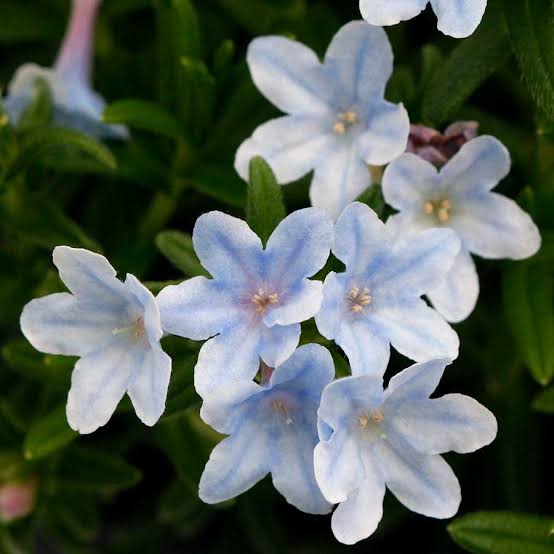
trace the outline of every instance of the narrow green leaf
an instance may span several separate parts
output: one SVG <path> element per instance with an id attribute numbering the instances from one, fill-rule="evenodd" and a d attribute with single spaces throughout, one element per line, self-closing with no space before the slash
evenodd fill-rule
<path id="1" fill-rule="evenodd" d="M 17 450 L 13 449 L 11 450 L 0 450 L 0 482 L 5 482 L 14 480 L 21 476 L 24 471 L 25 462 L 22 458 L 20 452 Z"/>
<path id="2" fill-rule="evenodd" d="M 537 395 L 533 401 L 532 406 L 535 411 L 550 414 L 554 414 L 554 386 L 550 386 L 550 387 L 542 391 Z"/>
<path id="3" fill-rule="evenodd" d="M 277 226 L 281 220 L 285 219 L 286 213 L 283 201 L 281 187 L 277 182 L 273 173 L 269 165 L 260 157 L 251 159 L 249 171 L 249 182 L 246 212 L 246 219 L 251 228 L 259 235 L 264 245 L 273 231 Z"/>
<path id="4" fill-rule="evenodd" d="M 195 252 L 191 236 L 182 232 L 169 230 L 159 233 L 155 239 L 156 245 L 160 251 L 172 264 L 186 275 L 193 277 L 200 275 L 209 276 L 208 272 L 203 268 Z"/>
<path id="5" fill-rule="evenodd" d="M 507 61 L 510 54 L 509 42 L 504 21 L 499 10 L 494 2 L 489 2 L 487 12 L 483 21 L 475 33 L 470 37 L 460 42 L 454 49 L 431 80 L 425 91 L 423 100 L 422 111 L 424 120 L 435 126 L 439 125 L 453 118 L 457 112 L 479 86 Z"/>
<path id="6" fill-rule="evenodd" d="M 103 120 L 107 123 L 120 124 L 139 129 L 155 133 L 172 138 L 181 138 L 184 134 L 184 130 L 180 122 L 176 119 L 164 108 L 160 105 L 149 101 L 130 99 L 117 101 L 108 106 L 103 114 Z"/>
<path id="7" fill-rule="evenodd" d="M 36 95 L 32 102 L 28 105 L 21 115 L 18 124 L 18 129 L 26 129 L 40 125 L 48 125 L 52 123 L 53 113 L 52 95 L 47 82 L 43 79 L 39 79 L 36 84 Z"/>
<path id="8" fill-rule="evenodd" d="M 536 103 L 547 115 L 550 119 L 554 119 L 554 8 L 551 0 L 504 0 L 504 8 L 512 46 L 529 89 Z"/>
<path id="9" fill-rule="evenodd" d="M 468 551 L 477 554 L 551 554 L 554 550 L 554 519 L 545 517 L 507 512 L 475 512 L 457 519 L 448 526 L 448 531 L 455 542 Z"/>
<path id="10" fill-rule="evenodd" d="M 45 416 L 37 420 L 29 430 L 26 435 L 24 441 L 23 448 L 25 459 L 30 460 L 37 460 L 45 457 L 65 446 L 77 438 L 78 434 L 70 428 L 67 422 L 66 412 L 64 403 Z"/>
<path id="11" fill-rule="evenodd" d="M 199 192 L 231 206 L 242 208 L 246 201 L 246 196 L 247 188 L 246 184 L 237 174 L 232 166 L 232 161 L 227 164 L 206 162 L 198 165 L 192 169 L 190 174 L 187 176 L 187 180 L 193 188 Z"/>

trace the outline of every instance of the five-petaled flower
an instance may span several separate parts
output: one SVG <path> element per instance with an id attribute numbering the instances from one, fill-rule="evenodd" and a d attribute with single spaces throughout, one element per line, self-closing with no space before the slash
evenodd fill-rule
<path id="1" fill-rule="evenodd" d="M 197 220 L 193 234 L 194 248 L 204 266 L 214 278 L 196 277 L 175 286 L 166 287 L 158 296 L 163 328 L 166 332 L 195 340 L 211 339 L 201 348 L 195 371 L 195 385 L 199 395 L 204 396 L 237 381 L 254 379 L 260 365 L 260 358 L 271 368 L 281 364 L 293 353 L 299 342 L 301 322 L 313 317 L 320 307 L 322 298 L 322 282 L 308 279 L 324 266 L 328 258 L 333 236 L 333 223 L 324 209 L 308 208 L 293 213 L 281 222 L 270 237 L 264 250 L 261 240 L 244 221 L 219 212 L 204 214 Z"/>
<path id="2" fill-rule="evenodd" d="M 382 504 L 386 486 L 409 510 L 431 517 L 450 518 L 457 512 L 461 499 L 460 485 L 452 470 L 439 454 L 451 451 L 462 453 L 472 452 L 492 442 L 496 436 L 497 424 L 492 413 L 472 398 L 458 394 L 450 394 L 434 399 L 429 398 L 436 388 L 448 362 L 444 360 L 434 360 L 414 365 L 391 378 L 388 388 L 383 390 L 382 379 L 368 375 L 342 378 L 332 383 L 324 390 L 318 412 L 318 425 L 321 441 L 315 449 L 314 462 L 316 479 L 327 501 L 339 504 L 333 515 L 332 528 L 337 540 L 347 544 L 353 544 L 371 535 L 375 530 L 382 516 Z"/>
<path id="3" fill-rule="evenodd" d="M 158 307 L 154 297 L 133 275 L 128 274 L 125 282 L 118 280 L 114 269 L 104 257 L 86 250 L 61 246 L 54 249 L 53 260 L 59 271 L 61 279 L 72 293 L 59 293 L 32 300 L 25 307 L 21 316 L 21 328 L 25 336 L 37 350 L 47 353 L 80 356 L 73 371 L 66 412 L 70 427 L 83 434 L 92 432 L 107 423 L 123 396 L 127 392 L 140 419 L 149 426 L 154 425 L 163 413 L 171 371 L 171 358 L 161 349 L 160 340 L 163 334 Z"/>
<path id="4" fill-rule="evenodd" d="M 320 492 L 314 476 L 313 451 L 318 441 L 317 424 L 317 412 L 322 391 L 334 378 L 334 367 L 331 355 L 324 347 L 314 344 L 301 346 L 283 365 L 274 370 L 268 382 L 261 385 L 251 382 L 238 383 L 230 386 L 204 401 L 201 411 L 203 420 L 220 432 L 231 436 L 222 441 L 212 452 L 200 481 L 199 492 L 200 498 L 208 503 L 218 503 L 237 496 L 250 488 L 268 474 L 272 474 L 273 484 L 289 503 L 306 512 L 320 514 L 329 513 L 331 506 Z"/>
<path id="5" fill-rule="evenodd" d="M 30 63 L 21 66 L 8 86 L 8 94 L 4 101 L 4 107 L 12 122 L 16 125 L 28 106 L 33 102 L 39 90 L 37 86 L 41 80 L 49 87 L 54 105 L 54 123 L 66 127 L 70 127 L 95 137 L 122 138 L 127 137 L 127 130 L 121 126 L 113 126 L 102 123 L 101 117 L 105 107 L 105 100 L 91 88 L 91 71 L 94 23 L 101 0 L 73 0 L 72 14 L 66 35 L 53 68 L 46 68 Z"/>
<path id="6" fill-rule="evenodd" d="M 387 226 L 393 234 L 400 236 L 410 236 L 417 231 L 433 227 L 452 228 L 462 241 L 462 248 L 451 270 L 442 284 L 427 294 L 434 306 L 449 321 L 460 321 L 469 316 L 475 306 L 479 291 L 479 280 L 470 252 L 486 258 L 496 259 L 501 258 L 522 259 L 532 256 L 540 247 L 541 240 L 539 232 L 532 220 L 514 201 L 491 191 L 509 172 L 511 163 L 508 151 L 498 140 L 490 136 L 480 136 L 466 143 L 454 157 L 439 171 L 431 164 L 412 154 L 405 154 L 389 165 L 385 171 L 382 183 L 385 201 L 400 212 L 388 218 Z"/>
<path id="7" fill-rule="evenodd" d="M 392 241 L 385 226 L 368 206 L 354 202 L 344 210 L 336 223 L 333 254 L 347 266 L 344 273 L 329 272 L 324 284 L 324 298 L 321 309 L 316 316 L 317 327 L 323 336 L 336 342 L 348 356 L 353 375 L 368 373 L 381 376 L 387 367 L 391 344 L 402 354 L 417 362 L 439 357 L 457 358 L 459 341 L 457 336 L 441 315 L 427 305 L 420 297 L 437 287 L 444 279 L 460 249 L 460 242 L 452 230 L 434 229 L 416 233 L 403 240 Z"/>
<path id="8" fill-rule="evenodd" d="M 431 5 L 437 16 L 438 22 L 438 29 L 445 34 L 457 38 L 464 38 L 473 34 L 480 23 L 486 10 L 487 0 L 430 0 Z M 360 0 L 360 10 L 365 20 L 372 25 L 384 26 L 393 25 L 414 18 L 428 6 L 429 0 Z"/>
<path id="9" fill-rule="evenodd" d="M 349 202 L 356 199 L 371 183 L 368 165 L 384 165 L 402 153 L 406 147 L 409 130 L 409 118 L 403 106 L 384 101 L 384 90 L 393 68 L 393 53 L 384 30 L 356 20 L 342 27 L 332 40 L 322 65 L 312 50 L 297 42 L 278 36 L 261 37 L 254 40 L 249 47 L 247 59 L 254 82 L 260 91 L 276 106 L 288 115 L 270 121 L 262 125 L 239 147 L 235 163 L 236 169 L 243 178 L 247 179 L 249 160 L 258 154 L 264 157 L 273 169 L 279 182 L 283 184 L 291 182 L 314 170 L 310 193 L 312 205 L 327 208 L 335 218 Z"/>

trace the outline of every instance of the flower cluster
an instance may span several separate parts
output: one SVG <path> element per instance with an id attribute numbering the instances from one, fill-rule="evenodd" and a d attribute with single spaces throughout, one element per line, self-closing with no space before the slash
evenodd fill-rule
<path id="1" fill-rule="evenodd" d="M 238 496 L 271 472 L 274 487 L 295 507 L 313 514 L 332 513 L 332 530 L 339 541 L 352 544 L 371 535 L 381 519 L 386 486 L 407 508 L 430 517 L 447 518 L 456 513 L 461 497 L 459 482 L 440 454 L 451 451 L 467 454 L 492 442 L 497 431 L 495 416 L 473 399 L 455 393 L 431 399 L 445 369 L 458 356 L 459 338 L 449 323 L 467 318 L 477 302 L 479 283 L 471 253 L 490 258 L 522 259 L 536 253 L 541 239 L 532 219 L 512 200 L 491 191 L 510 171 L 510 157 L 505 147 L 492 136 L 475 137 L 476 125 L 458 124 L 442 135 L 426 128 L 412 128 L 410 152 L 404 154 L 411 127 L 404 107 L 384 101 L 384 90 L 392 70 L 392 51 L 384 30 L 359 20 L 345 25 L 332 40 L 323 63 L 305 46 L 282 37 L 262 37 L 250 44 L 247 60 L 256 86 L 286 115 L 260 126 L 236 153 L 236 168 L 244 178 L 252 156 L 263 155 L 283 184 L 314 170 L 310 196 L 313 206 L 293 212 L 279 223 L 265 245 L 246 222 L 215 210 L 199 217 L 193 231 L 193 248 L 210 277 L 199 276 L 165 288 L 156 297 L 131 274 L 122 282 L 104 256 L 60 245 L 52 256 L 67 291 L 29 301 L 21 315 L 21 330 L 34 347 L 45 353 L 78 356 L 67 401 L 67 419 L 73 430 L 88 434 L 106 424 L 127 392 L 140 420 L 153 426 L 164 412 L 172 362 L 160 344 L 166 334 L 204 342 L 199 351 L 193 380 L 203 402 L 200 417 L 217 431 L 227 436 L 213 449 L 199 484 L 199 497 L 211 504 Z M 75 0 L 76 15 L 50 81 L 60 112 L 85 112 L 98 123 L 99 104 L 91 111 L 85 108 L 90 44 L 87 34 L 98 0 Z M 432 1 L 442 31 L 461 37 L 474 29 L 484 12 L 486 1 L 449 2 Z M 361 0 L 362 13 L 371 23 L 390 24 L 416 15 L 428 1 Z M 385 165 L 382 184 L 385 201 L 398 212 L 383 223 L 370 207 L 354 200 L 371 184 L 368 164 Z M 383 383 L 392 347 L 415 364 Z M 15 115 L 30 91 L 19 76 L 11 86 L 8 101 Z M 334 380 L 333 341 L 348 358 L 352 375 Z M 313 318 L 324 343 L 299 346 L 303 322 Z M 57 86 L 72 86 L 69 102 L 61 102 Z M 330 253 L 345 266 L 338 272 Z M 73 44 L 84 35 L 88 43 Z"/>

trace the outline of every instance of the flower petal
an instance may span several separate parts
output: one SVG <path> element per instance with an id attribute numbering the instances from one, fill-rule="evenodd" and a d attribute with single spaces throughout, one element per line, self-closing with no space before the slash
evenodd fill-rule
<path id="1" fill-rule="evenodd" d="M 344 302 L 345 292 L 345 280 L 343 275 L 339 275 L 334 272 L 330 272 L 326 277 L 323 287 L 323 299 L 320 310 L 315 316 L 315 320 L 319 333 L 329 340 L 334 340 L 340 331 L 345 312 Z"/>
<path id="2" fill-rule="evenodd" d="M 463 196 L 469 193 L 482 193 L 490 191 L 509 173 L 511 165 L 510 154 L 504 145 L 498 140 L 492 136 L 482 135 L 464 144 L 458 152 L 440 171 L 440 179 L 455 195 Z"/>
<path id="3" fill-rule="evenodd" d="M 347 499 L 338 506 L 332 516 L 331 526 L 334 535 L 341 543 L 351 545 L 370 536 L 376 529 L 383 515 L 383 501 L 386 489 L 384 480 L 379 469 L 373 464 L 369 465 L 368 461 L 365 461 L 366 471 L 366 477 L 357 490 L 352 492 Z"/>
<path id="4" fill-rule="evenodd" d="M 421 295 L 432 290 L 441 284 L 452 266 L 460 250 L 460 241 L 455 232 L 449 229 L 441 229 L 436 228 L 426 230 L 410 236 L 401 236 L 394 244 L 390 254 L 382 264 L 371 264 L 371 278 L 375 283 L 374 295 L 377 301 L 381 296 L 397 305 L 399 298 L 408 298 Z"/>
<path id="5" fill-rule="evenodd" d="M 163 335 L 159 307 L 153 294 L 132 274 L 128 274 L 124 284 L 126 289 L 131 293 L 132 298 L 143 318 L 145 327 L 150 343 L 153 347 L 157 348 Z"/>
<path id="6" fill-rule="evenodd" d="M 482 19 L 487 5 L 487 0 L 431 0 L 431 4 L 438 18 L 438 29 L 445 34 L 457 38 L 464 38 L 470 36 L 475 31 Z"/>
<path id="7" fill-rule="evenodd" d="M 204 340 L 219 333 L 225 333 L 228 328 L 232 326 L 241 315 L 236 299 L 228 288 L 218 281 L 199 276 L 185 281 L 177 285 L 166 286 L 158 295 L 157 300 L 161 315 L 162 328 L 168 333 L 195 340 Z"/>
<path id="8" fill-rule="evenodd" d="M 135 371 L 142 367 L 143 361 L 150 350 L 139 345 L 132 347 L 126 342 L 116 337 L 111 342 L 94 352 L 83 357 L 76 363 L 72 376 L 71 388 L 69 392 L 66 411 L 68 422 L 72 429 L 83 434 L 91 433 L 108 422 L 126 391 Z"/>
<path id="9" fill-rule="evenodd" d="M 359 409 L 371 409 L 381 405 L 384 397 L 382 379 L 369 375 L 341 378 L 331 383 L 324 389 L 317 416 L 335 430 L 339 429 L 344 425 L 349 423 Z"/>
<path id="10" fill-rule="evenodd" d="M 285 325 L 287 326 L 276 325 L 272 327 L 263 326 L 259 346 L 259 355 L 268 366 L 273 367 L 277 367 L 287 360 L 293 353 L 298 345 L 301 332 L 300 324 Z"/>
<path id="11" fill-rule="evenodd" d="M 469 453 L 491 443 L 497 435 L 497 423 L 493 414 L 474 399 L 460 394 L 449 394 L 436 399 L 410 401 L 397 405 L 390 423 L 393 427 L 412 448 L 424 454 L 439 454 L 451 451 L 462 453 Z"/>
<path id="12" fill-rule="evenodd" d="M 208 504 L 214 504 L 226 501 L 239 495 L 246 491 L 268 474 L 269 470 L 268 453 L 268 438 L 265 433 L 261 432 L 256 420 L 245 418 L 242 424 L 233 435 L 225 439 L 214 448 L 207 463 L 199 483 L 199 497 Z"/>
<path id="13" fill-rule="evenodd" d="M 439 187 L 439 177 L 436 167 L 416 154 L 406 153 L 389 163 L 382 177 L 382 190 L 386 203 L 398 210 L 420 209 L 425 201 Z"/>
<path id="14" fill-rule="evenodd" d="M 446 276 L 445 280 L 438 287 L 427 293 L 429 299 L 437 311 L 449 322 L 459 322 L 467 318 L 473 310 L 476 304 L 479 293 L 479 280 L 475 265 L 471 256 L 467 250 L 461 249 L 452 267 Z"/>
<path id="15" fill-rule="evenodd" d="M 261 335 L 260 326 L 254 323 L 241 322 L 225 332 L 207 341 L 201 348 L 195 370 L 194 381 L 195 387 L 199 395 L 204 398 L 218 390 L 243 380 L 252 380 L 258 371 L 260 359 L 260 345 Z"/>
<path id="16" fill-rule="evenodd" d="M 364 21 L 353 21 L 343 26 L 334 36 L 326 52 L 324 64 L 334 72 L 341 88 L 342 99 L 347 98 L 352 102 L 361 102 L 366 103 L 375 97 L 382 98 L 393 68 L 393 52 L 385 31 L 379 27 L 368 26 Z"/>
<path id="17" fill-rule="evenodd" d="M 105 306 L 99 306 L 94 303 L 88 304 L 79 302 L 76 297 L 68 293 L 59 293 L 32 300 L 24 307 L 20 321 L 22 332 L 32 345 L 38 350 L 44 353 L 82 356 L 97 349 L 102 345 L 114 339 L 112 330 L 120 324 L 120 314 L 118 310 L 111 310 Z"/>
<path id="18" fill-rule="evenodd" d="M 456 333 L 438 312 L 427 306 L 423 300 L 418 299 L 413 301 L 407 301 L 398 306 L 391 305 L 381 307 L 372 313 L 371 318 L 382 327 L 382 333 L 387 336 L 395 349 L 406 357 L 416 361 L 424 361 L 436 358 L 448 358 L 452 360 L 458 357 L 459 339 Z"/>
<path id="19" fill-rule="evenodd" d="M 116 278 L 116 272 L 105 257 L 90 251 L 66 246 L 57 246 L 53 252 L 53 261 L 59 271 L 60 277 L 69 290 L 77 297 L 85 299 L 89 302 L 96 302 L 100 305 L 118 305 L 123 306 L 129 301 L 129 295 L 126 291 L 123 283 Z"/>
<path id="20" fill-rule="evenodd" d="M 140 366 L 134 368 L 132 379 L 128 387 L 128 393 L 137 415 L 142 422 L 149 426 L 154 426 L 164 412 L 171 372 L 172 359 L 158 346 L 151 349 L 147 352 Z"/>
<path id="21" fill-rule="evenodd" d="M 367 130 L 361 134 L 358 140 L 358 148 L 359 154 L 369 165 L 385 165 L 403 153 L 406 149 L 410 128 L 409 116 L 403 104 L 395 104 L 382 100 L 373 107 L 366 117 L 366 124 Z"/>
<path id="22" fill-rule="evenodd" d="M 288 502 L 304 512 L 315 514 L 327 514 L 331 509 L 331 504 L 326 501 L 319 488 L 314 475 L 314 448 L 317 442 L 317 436 L 314 417 L 313 429 L 303 425 L 299 426 L 281 427 L 282 431 L 278 434 L 273 450 L 273 458 L 271 462 L 271 470 L 273 483 L 276 489 L 285 497 Z"/>
<path id="23" fill-rule="evenodd" d="M 333 218 L 337 217 L 344 208 L 358 197 L 363 191 L 371 185 L 371 178 L 368 167 L 355 143 L 346 137 L 344 141 L 338 143 L 335 151 L 329 153 L 316 167 L 310 189 L 311 205 L 327 209 Z"/>
<path id="24" fill-rule="evenodd" d="M 286 295 L 281 299 L 277 305 L 267 312 L 263 318 L 265 325 L 269 326 L 280 325 L 288 325 L 304 321 L 314 317 L 321 307 L 323 296 L 323 284 L 319 281 L 305 279 L 288 291 Z"/>
<path id="25" fill-rule="evenodd" d="M 235 169 L 245 181 L 249 179 L 249 165 L 252 158 L 256 156 L 262 156 L 271 167 L 278 183 L 284 184 L 297 180 L 312 170 L 326 153 L 332 150 L 337 138 L 332 131 L 332 125 L 327 118 L 299 116 L 284 116 L 267 122 L 261 125 L 254 131 L 253 135 L 242 143 L 237 152 L 235 160 Z"/>
<path id="26" fill-rule="evenodd" d="M 362 16 L 368 23 L 378 26 L 384 26 L 395 25 L 402 21 L 406 21 L 415 17 L 426 7 L 428 0 L 360 0 L 360 9 Z"/>
<path id="27" fill-rule="evenodd" d="M 193 233 L 193 242 L 195 250 L 202 264 L 214 278 L 232 288 L 238 289 L 247 286 L 254 288 L 259 281 L 263 271 L 264 260 L 262 244 L 259 238 L 244 221 L 217 211 L 213 211 L 202 215 L 197 219 Z"/>
<path id="28" fill-rule="evenodd" d="M 268 240 L 266 248 L 266 255 L 269 267 L 269 280 L 286 294 L 287 288 L 316 273 L 324 266 L 329 256 L 334 234 L 333 223 L 330 217 L 324 210 L 317 208 L 305 208 L 294 212 L 281 221 Z"/>
<path id="29" fill-rule="evenodd" d="M 456 230 L 468 250 L 483 257 L 493 259 L 508 258 L 517 260 L 527 258 L 535 254 L 541 246 L 541 239 L 539 230 L 529 215 L 525 212 L 512 200 L 496 193 L 487 193 L 466 197 L 460 209 L 453 214 L 450 223 L 451 227 Z"/>
<path id="30" fill-rule="evenodd" d="M 445 359 L 438 359 L 415 364 L 398 373 L 391 378 L 385 393 L 386 397 L 391 401 L 401 403 L 409 400 L 428 399 L 438 386 L 446 367 L 450 362 Z"/>
<path id="31" fill-rule="evenodd" d="M 335 238 L 332 250 L 333 254 L 346 265 L 349 274 L 357 275 L 364 272 L 371 260 L 391 248 L 386 233 L 385 226 L 380 220 L 375 212 L 368 206 L 359 202 L 353 202 L 344 209 L 338 219 L 335 228 Z"/>
<path id="32" fill-rule="evenodd" d="M 443 519 L 451 517 L 457 513 L 461 500 L 461 494 L 459 482 L 449 465 L 439 456 L 423 455 L 408 447 L 404 444 L 393 444 L 389 441 L 382 440 L 376 443 L 375 450 L 387 486 L 397 499 L 409 509 L 425 516 Z"/>
<path id="33" fill-rule="evenodd" d="M 315 448 L 314 459 L 315 475 L 319 486 L 326 499 L 332 503 L 344 502 L 361 484 L 366 477 L 364 466 L 357 438 L 355 434 L 348 432 L 344 429 L 334 432 L 328 441 L 319 442 Z"/>
<path id="34" fill-rule="evenodd" d="M 254 83 L 264 96 L 282 111 L 294 115 L 328 115 L 329 111 L 328 101 L 329 97 L 329 91 L 333 84 L 327 77 L 317 55 L 311 50 L 298 42 L 280 36 L 266 36 L 257 38 L 252 41 L 248 49 L 247 60 Z"/>
<path id="35" fill-rule="evenodd" d="M 276 368 L 271 377 L 270 384 L 272 388 L 282 384 L 286 384 L 298 391 L 313 396 L 317 396 L 317 403 L 319 406 L 319 399 L 323 390 L 333 379 L 335 375 L 335 369 L 332 357 L 328 350 L 324 347 L 318 344 L 308 344 L 298 347 L 291 357 L 286 360 L 283 364 Z"/>

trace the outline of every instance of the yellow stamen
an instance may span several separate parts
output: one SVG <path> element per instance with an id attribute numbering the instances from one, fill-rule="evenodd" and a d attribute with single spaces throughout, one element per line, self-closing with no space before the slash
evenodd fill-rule
<path id="1" fill-rule="evenodd" d="M 369 290 L 366 286 L 361 291 L 357 286 L 353 286 L 348 293 L 346 297 L 351 304 L 350 310 L 354 313 L 362 313 L 364 306 L 371 304 L 372 298 Z"/>
<path id="2" fill-rule="evenodd" d="M 278 293 L 274 293 L 268 294 L 260 287 L 257 292 L 251 297 L 251 302 L 256 305 L 256 311 L 259 313 L 264 313 L 268 304 L 275 304 L 279 303 L 279 297 Z"/>
<path id="3" fill-rule="evenodd" d="M 333 129 L 336 134 L 343 135 L 346 133 L 346 126 L 345 124 L 341 122 L 336 122 L 333 128 Z"/>

